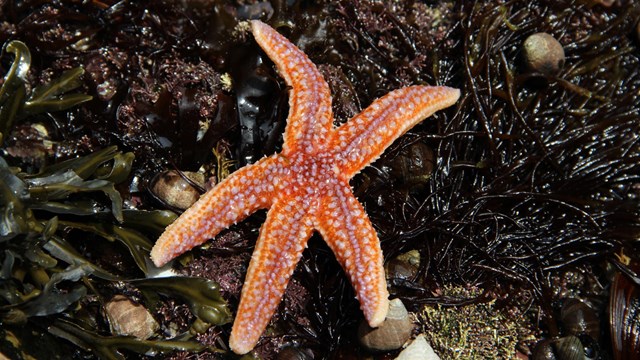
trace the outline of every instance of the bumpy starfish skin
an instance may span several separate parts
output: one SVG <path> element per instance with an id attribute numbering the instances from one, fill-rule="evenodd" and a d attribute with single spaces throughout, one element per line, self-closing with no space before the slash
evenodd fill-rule
<path id="1" fill-rule="evenodd" d="M 446 87 L 412 86 L 394 91 L 375 101 L 364 111 L 340 127 L 334 129 L 329 87 L 313 63 L 295 46 L 269 26 L 259 21 L 251 21 L 252 31 L 257 42 L 272 60 L 291 89 L 289 98 L 290 112 L 284 136 L 283 151 L 238 170 L 207 193 L 164 231 L 152 250 L 151 257 L 156 265 L 161 266 L 177 256 L 215 236 L 222 230 L 262 208 L 269 209 L 249 265 L 230 339 L 230 349 L 239 354 L 247 353 L 255 346 L 282 298 L 289 279 L 313 231 L 317 230 L 331 248 L 353 285 L 365 317 L 372 327 L 380 325 L 385 319 L 388 309 L 388 296 L 379 241 L 376 233 L 362 206 L 354 196 L 349 185 L 349 179 L 374 160 L 396 139 L 413 126 L 436 111 L 451 106 L 460 96 L 459 90 Z"/>

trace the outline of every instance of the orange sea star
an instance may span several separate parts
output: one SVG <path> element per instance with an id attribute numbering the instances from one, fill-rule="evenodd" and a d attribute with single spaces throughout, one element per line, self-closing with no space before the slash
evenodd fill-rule
<path id="1" fill-rule="evenodd" d="M 378 157 L 396 139 L 416 124 L 437 111 L 455 104 L 460 94 L 459 90 L 446 87 L 412 86 L 396 90 L 373 102 L 368 108 L 338 128 L 334 128 L 329 87 L 315 66 L 304 53 L 269 26 L 259 21 L 251 21 L 252 31 L 257 42 L 272 60 L 291 89 L 289 99 L 290 111 L 285 132 L 282 152 L 241 168 L 205 194 L 166 229 L 152 249 L 151 256 L 157 267 L 215 236 L 222 230 L 260 209 L 269 209 L 249 265 L 229 343 L 234 353 L 245 354 L 253 349 L 279 303 L 289 280 L 314 229 L 322 235 L 344 269 L 354 287 L 364 315 L 371 327 L 376 327 L 384 321 L 388 308 L 388 295 L 379 240 L 362 206 L 353 195 L 349 182 L 352 177 Z"/>

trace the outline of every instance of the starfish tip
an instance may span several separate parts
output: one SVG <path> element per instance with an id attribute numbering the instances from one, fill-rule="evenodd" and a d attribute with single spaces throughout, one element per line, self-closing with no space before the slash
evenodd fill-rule
<path id="1" fill-rule="evenodd" d="M 238 338 L 233 332 L 229 340 L 229 347 L 235 354 L 242 355 L 246 354 L 252 350 L 255 346 L 255 343 L 242 338 L 242 337 Z"/>
<path id="2" fill-rule="evenodd" d="M 375 328 L 380 326 L 385 320 L 388 314 L 389 306 L 389 301 L 385 298 L 373 313 L 367 321 L 370 327 Z"/>
<path id="3" fill-rule="evenodd" d="M 441 88 L 443 92 L 444 98 L 448 99 L 449 106 L 452 105 L 457 102 L 461 95 L 461 93 L 460 89 L 444 86 L 443 86 L 439 88 Z"/>
<path id="4" fill-rule="evenodd" d="M 160 267 L 167 263 L 169 261 L 165 259 L 166 257 L 166 253 L 163 248 L 156 246 L 154 246 L 151 251 L 150 256 L 150 257 L 152 261 L 156 267 Z"/>
<path id="5" fill-rule="evenodd" d="M 250 20 L 251 28 L 254 35 L 255 36 L 263 32 L 271 29 L 269 26 L 260 20 Z"/>

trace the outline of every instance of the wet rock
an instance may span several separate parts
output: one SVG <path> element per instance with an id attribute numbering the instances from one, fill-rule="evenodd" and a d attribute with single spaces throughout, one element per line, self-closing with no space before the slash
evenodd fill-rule
<path id="1" fill-rule="evenodd" d="M 139 339 L 149 339 L 158 330 L 159 325 L 147 310 L 141 305 L 134 303 L 124 295 L 116 295 L 105 306 L 105 311 L 111 325 L 113 332 L 118 335 L 133 336 Z"/>
<path id="2" fill-rule="evenodd" d="M 527 66 L 530 70 L 548 75 L 554 75 L 558 73 L 564 65 L 565 61 L 565 55 L 563 47 L 554 37 L 547 33 L 535 33 L 527 38 L 524 43 L 523 47 L 525 62 Z"/>
<path id="3" fill-rule="evenodd" d="M 154 178 L 151 190 L 156 197 L 170 207 L 184 210 L 188 208 L 199 199 L 200 191 L 176 171 L 171 170 L 159 174 Z M 204 175 L 200 173 L 188 172 L 184 171 L 182 174 L 203 189 L 205 181 Z"/>
<path id="4" fill-rule="evenodd" d="M 420 253 L 416 250 L 412 250 L 402 254 L 391 260 L 385 265 L 387 277 L 390 282 L 395 282 L 409 280 L 416 275 L 420 264 Z"/>
<path id="5" fill-rule="evenodd" d="M 364 319 L 358 330 L 358 337 L 361 344 L 370 351 L 386 351 L 398 349 L 404 345 L 410 338 L 414 326 L 404 305 L 400 299 L 395 299 L 390 301 L 388 314 L 384 322 L 377 328 L 370 328 Z"/>
<path id="6" fill-rule="evenodd" d="M 440 360 L 439 356 L 435 352 L 425 338 L 424 334 L 419 334 L 396 358 L 396 360 Z"/>

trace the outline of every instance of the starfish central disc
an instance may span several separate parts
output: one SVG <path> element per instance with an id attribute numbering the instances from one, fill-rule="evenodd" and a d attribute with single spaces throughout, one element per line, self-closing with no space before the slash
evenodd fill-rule
<path id="1" fill-rule="evenodd" d="M 255 346 L 280 302 L 289 279 L 312 232 L 318 231 L 335 255 L 353 285 L 362 310 L 370 326 L 375 327 L 384 322 L 388 309 L 388 296 L 379 239 L 364 209 L 354 196 L 348 180 L 377 158 L 395 140 L 416 124 L 437 111 L 453 105 L 460 96 L 459 90 L 447 87 L 413 86 L 396 90 L 375 101 L 358 115 L 339 127 L 334 128 L 329 87 L 315 66 L 304 53 L 269 26 L 259 21 L 251 21 L 252 31 L 257 42 L 272 60 L 290 88 L 289 101 L 290 110 L 284 135 L 283 151 L 240 169 L 205 194 L 164 231 L 152 249 L 150 258 L 159 267 L 177 256 L 217 235 L 222 230 L 260 209 L 269 209 L 266 220 L 262 227 L 249 265 L 229 342 L 231 349 L 238 354 L 248 353 Z"/>
<path id="2" fill-rule="evenodd" d="M 297 154 L 286 160 L 288 166 L 285 169 L 284 180 L 281 187 L 282 194 L 287 198 L 294 189 L 301 192 L 306 196 L 317 197 L 327 190 L 330 184 L 337 184 L 341 177 L 335 158 L 329 154 L 320 154 L 316 155 L 312 158 L 299 154 Z"/>

